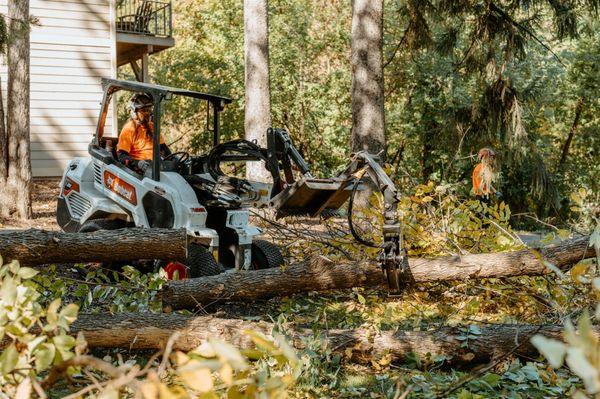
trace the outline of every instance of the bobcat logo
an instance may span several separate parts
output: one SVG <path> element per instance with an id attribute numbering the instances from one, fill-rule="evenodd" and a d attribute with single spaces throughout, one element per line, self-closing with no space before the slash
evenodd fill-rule
<path id="1" fill-rule="evenodd" d="M 128 183 L 122 180 L 113 174 L 105 170 L 104 175 L 104 179 L 105 187 L 112 191 L 118 195 L 132 204 L 137 206 L 137 199 L 136 192 L 134 187 Z"/>

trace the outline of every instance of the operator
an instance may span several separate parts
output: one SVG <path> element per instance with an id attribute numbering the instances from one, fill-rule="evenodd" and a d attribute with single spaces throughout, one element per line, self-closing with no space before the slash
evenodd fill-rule
<path id="1" fill-rule="evenodd" d="M 126 166 L 143 175 L 151 166 L 153 155 L 153 138 L 154 126 L 152 121 L 153 109 L 153 99 L 149 94 L 143 93 L 136 93 L 131 98 L 127 107 L 130 112 L 131 117 L 123 127 L 119 136 L 117 147 L 117 155 L 120 162 Z M 161 134 L 160 139 L 160 153 L 162 158 L 172 154 Z"/>

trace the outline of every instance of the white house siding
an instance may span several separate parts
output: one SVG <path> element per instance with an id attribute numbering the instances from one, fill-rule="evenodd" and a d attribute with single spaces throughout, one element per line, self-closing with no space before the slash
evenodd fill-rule
<path id="1" fill-rule="evenodd" d="M 116 72 L 114 8 L 113 0 L 30 0 L 30 14 L 38 18 L 40 26 L 32 26 L 30 59 L 31 79 L 31 152 L 33 175 L 37 177 L 61 175 L 69 159 L 87 154 L 87 147 L 93 135 L 98 117 L 102 92 L 100 84 L 100 77 L 114 77 Z M 4 59 L 0 68 L 3 94 L 6 102 L 6 67 Z M 7 0 L 0 0 L 0 13 L 6 15 Z M 108 113 L 107 132 L 112 129 L 112 113 Z"/>

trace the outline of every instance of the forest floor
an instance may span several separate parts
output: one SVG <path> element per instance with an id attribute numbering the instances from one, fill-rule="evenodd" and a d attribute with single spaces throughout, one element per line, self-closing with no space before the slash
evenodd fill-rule
<path id="1" fill-rule="evenodd" d="M 59 228 L 56 222 L 56 199 L 59 193 L 59 189 L 60 179 L 56 178 L 44 179 L 34 180 L 32 192 L 32 201 L 33 219 L 26 221 L 21 221 L 13 219 L 4 219 L 0 217 L 0 229 L 16 229 L 37 228 L 47 230 L 58 230 Z"/>

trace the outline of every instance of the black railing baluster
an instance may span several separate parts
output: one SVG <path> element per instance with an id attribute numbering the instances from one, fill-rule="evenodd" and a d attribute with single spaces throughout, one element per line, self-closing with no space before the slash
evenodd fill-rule
<path id="1" fill-rule="evenodd" d="M 151 35 L 165 37 L 172 37 L 172 1 L 140 0 L 124 0 L 117 8 L 116 17 L 117 15 L 116 28 L 118 32 Z"/>

